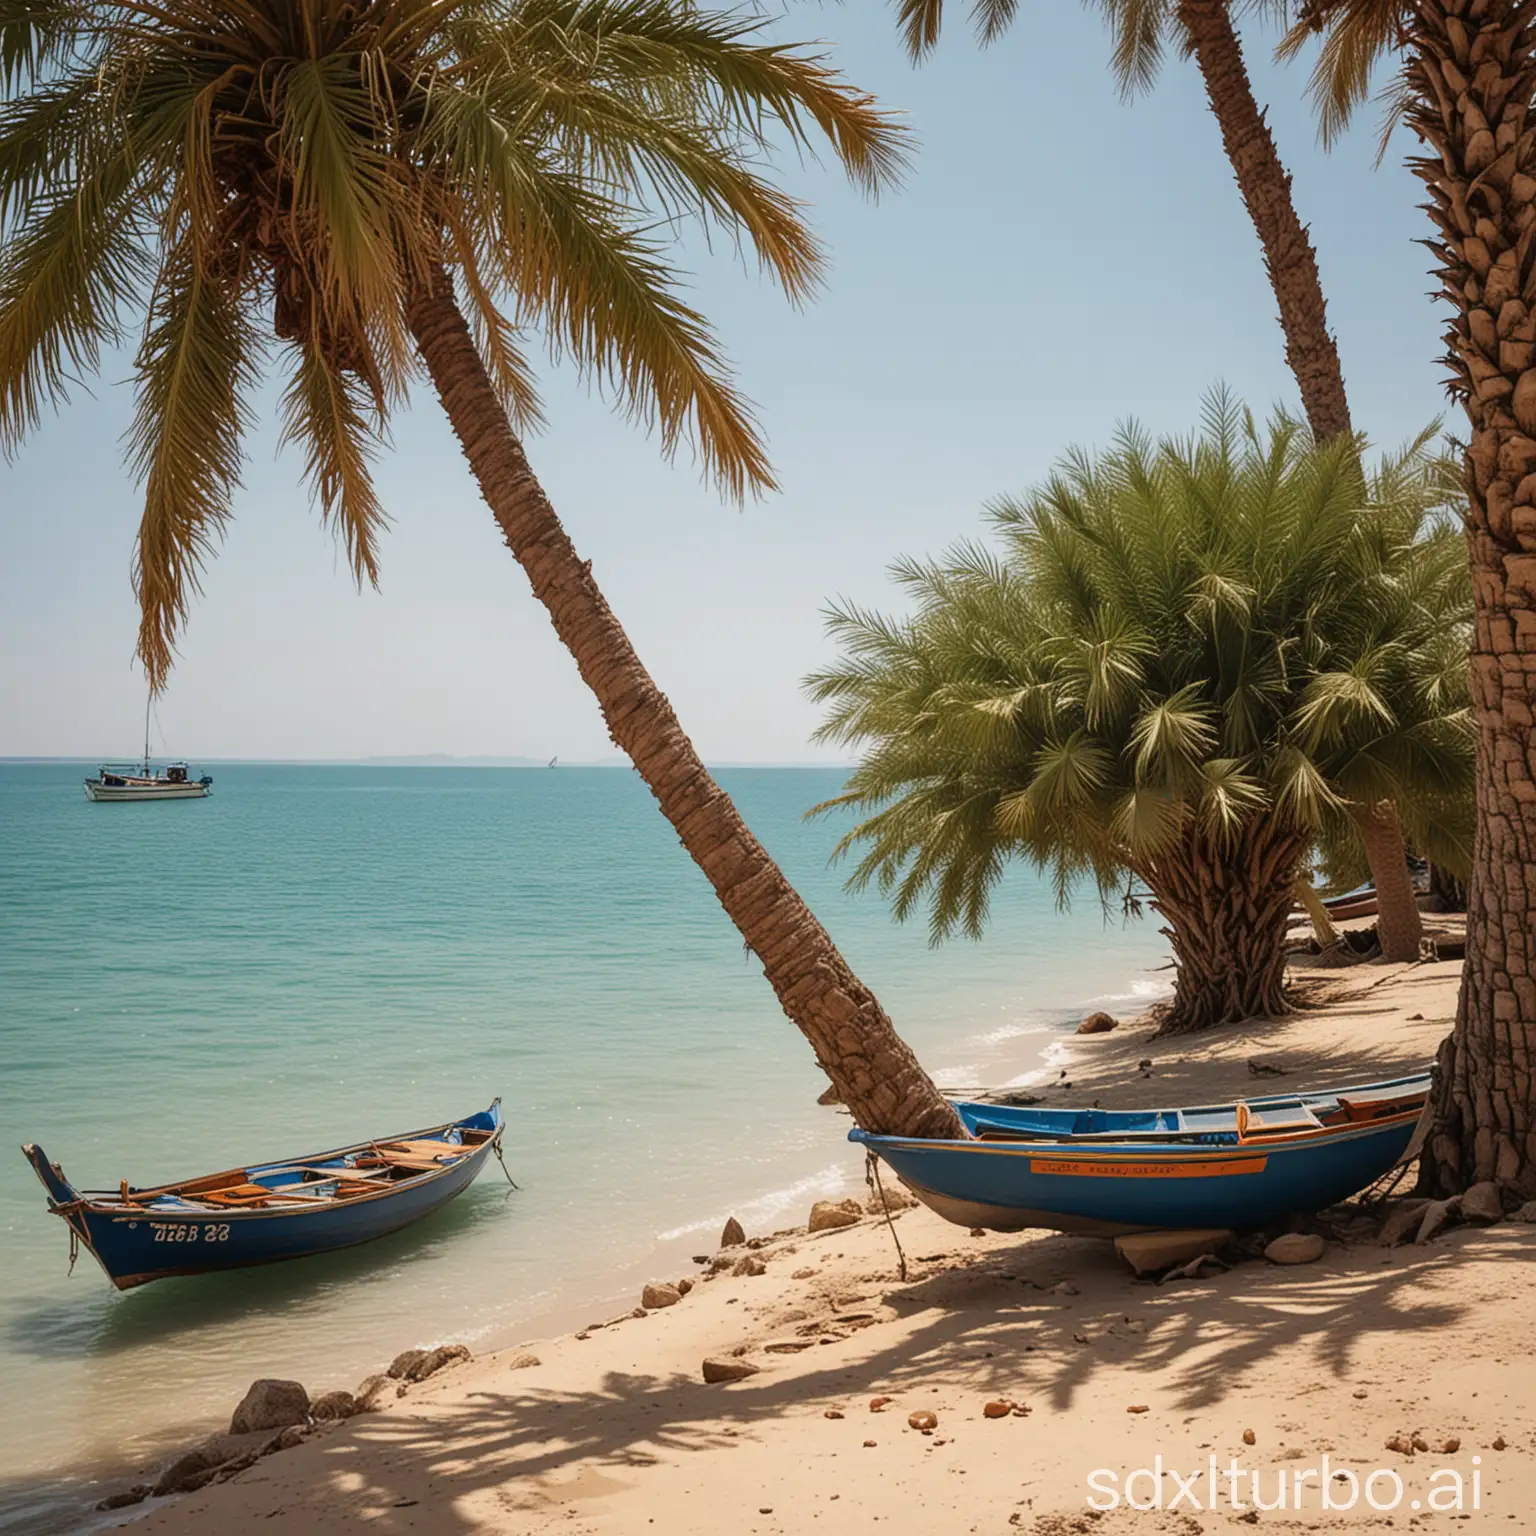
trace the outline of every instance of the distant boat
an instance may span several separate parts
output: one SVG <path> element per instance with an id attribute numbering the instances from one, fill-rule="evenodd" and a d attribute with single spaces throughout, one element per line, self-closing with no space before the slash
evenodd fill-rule
<path id="1" fill-rule="evenodd" d="M 557 765 L 558 759 L 557 757 L 552 757 L 546 766 L 552 769 Z"/>
<path id="2" fill-rule="evenodd" d="M 967 1138 L 946 1140 L 877 1136 L 855 1128 L 848 1135 L 888 1163 L 916 1197 L 942 1217 L 962 1226 L 1008 1231 L 1035 1227 L 1077 1233 L 1108 1235 L 1167 1228 L 1253 1228 L 1337 1203 L 1373 1183 L 1403 1156 L 1426 1101 L 1431 1078 L 1428 1073 L 1330 1092 L 1260 1098 L 1224 1105 L 1149 1111 L 1020 1108 L 982 1103 L 958 1103 Z"/>
<path id="3" fill-rule="evenodd" d="M 89 801 L 142 801 L 202 798 L 209 795 L 213 781 L 207 774 L 194 779 L 186 762 L 173 762 L 161 767 L 152 766 L 150 755 L 150 717 L 151 699 L 146 706 L 144 747 L 142 761 L 134 765 L 104 764 L 99 768 L 97 776 L 83 780 L 84 794 Z"/>
<path id="4" fill-rule="evenodd" d="M 337 1149 L 142 1189 L 123 1181 L 116 1191 L 80 1192 L 36 1144 L 23 1145 L 23 1152 L 47 1190 L 49 1210 L 66 1221 L 71 1233 L 71 1256 L 81 1243 L 94 1255 L 117 1289 L 127 1289 L 170 1276 L 210 1273 L 312 1255 L 364 1243 L 410 1225 L 446 1204 L 470 1185 L 500 1143 L 504 1121 L 498 1098 L 488 1109 L 455 1122 Z"/>

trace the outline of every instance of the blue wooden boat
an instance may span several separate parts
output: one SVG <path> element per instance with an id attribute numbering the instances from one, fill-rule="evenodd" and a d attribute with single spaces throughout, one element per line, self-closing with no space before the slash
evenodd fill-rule
<path id="1" fill-rule="evenodd" d="M 141 1189 L 122 1182 L 116 1191 L 78 1191 L 35 1144 L 22 1149 L 48 1192 L 48 1209 L 68 1223 L 72 1262 L 78 1244 L 87 1247 L 119 1290 L 167 1277 L 215 1272 L 312 1255 L 364 1243 L 400 1229 L 437 1210 L 469 1186 L 492 1153 L 498 1154 L 505 1121 L 497 1098 L 488 1109 L 458 1121 L 327 1151 Z"/>
<path id="2" fill-rule="evenodd" d="M 1331 1092 L 1257 1098 L 1231 1104 L 1148 1111 L 1024 1108 L 970 1102 L 957 1104 L 967 1139 L 935 1140 L 873 1135 L 856 1128 L 848 1136 L 885 1160 L 917 1198 L 940 1215 L 962 1226 L 1008 1231 L 1036 1227 L 1086 1234 L 1113 1235 L 1164 1228 L 1255 1228 L 1298 1212 L 1313 1212 L 1355 1194 L 1390 1169 L 1405 1152 L 1427 1098 L 1430 1078 L 1423 1074 Z"/>

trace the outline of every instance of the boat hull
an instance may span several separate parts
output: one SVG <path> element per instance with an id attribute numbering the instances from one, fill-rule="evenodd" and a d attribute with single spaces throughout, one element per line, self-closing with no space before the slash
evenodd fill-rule
<path id="1" fill-rule="evenodd" d="M 1337 1203 L 1367 1187 L 1396 1164 L 1408 1146 L 1419 1116 L 1414 1108 L 1385 1119 L 1283 1138 L 1265 1138 L 1218 1146 L 1171 1145 L 1167 1142 L 1065 1143 L 909 1140 L 849 1133 L 879 1155 L 923 1203 L 957 1225 L 1009 1231 L 1035 1227 L 1083 1234 L 1112 1235 L 1171 1228 L 1254 1228 Z"/>
<path id="2" fill-rule="evenodd" d="M 98 802 L 180 800 L 207 797 L 211 787 L 196 781 L 158 786 L 123 785 L 115 786 L 88 779 L 83 782 L 85 796 L 89 801 Z"/>
<path id="3" fill-rule="evenodd" d="M 363 1244 L 396 1232 L 434 1213 L 465 1191 L 499 1147 L 504 1124 L 498 1100 L 488 1111 L 456 1124 L 494 1133 L 462 1157 L 425 1177 L 350 1199 L 250 1209 L 129 1209 L 77 1193 L 37 1147 L 23 1149 L 50 1193 L 50 1208 L 67 1222 L 75 1238 L 92 1253 L 114 1285 L 123 1291 L 167 1277 L 208 1274 L 307 1257 Z M 335 1153 L 315 1154 L 315 1159 L 330 1159 Z"/>

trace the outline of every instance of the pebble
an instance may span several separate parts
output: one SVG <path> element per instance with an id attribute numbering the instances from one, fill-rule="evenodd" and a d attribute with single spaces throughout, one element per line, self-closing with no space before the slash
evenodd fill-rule
<path id="1" fill-rule="evenodd" d="M 888 1396 L 876 1396 L 871 1399 L 869 1403 L 869 1408 L 871 1412 L 881 1412 L 893 1399 Z"/>
<path id="2" fill-rule="evenodd" d="M 719 1247 L 724 1248 L 739 1245 L 745 1242 L 745 1231 L 738 1219 L 732 1216 L 726 1223 L 722 1231 Z"/>
<path id="3" fill-rule="evenodd" d="M 743 1277 L 759 1277 L 765 1275 L 767 1271 L 767 1267 L 763 1260 L 749 1253 L 737 1261 L 731 1272 L 733 1276 Z"/>
<path id="4" fill-rule="evenodd" d="M 842 1420 L 845 1416 L 841 1410 L 834 1409 L 829 1409 L 824 1411 L 823 1417 L 830 1420 Z"/>
<path id="5" fill-rule="evenodd" d="M 1149 1411 L 1149 1406 L 1144 1404 L 1136 1404 L 1126 1407 L 1127 1414 L 1143 1414 Z"/>
<path id="6" fill-rule="evenodd" d="M 1264 1258 L 1278 1265 L 1298 1265 L 1313 1262 L 1322 1257 L 1326 1247 L 1325 1241 L 1319 1234 L 1299 1233 L 1287 1233 L 1273 1240 L 1264 1250 Z"/>
<path id="7" fill-rule="evenodd" d="M 874 1448 L 878 1443 L 873 1439 L 865 1439 L 863 1442 L 863 1448 Z"/>
<path id="8" fill-rule="evenodd" d="M 1245 1429 L 1242 1433 L 1242 1442 L 1247 1446 L 1252 1446 L 1256 1445 L 1256 1433 L 1251 1429 Z"/>
<path id="9" fill-rule="evenodd" d="M 726 1383 L 744 1379 L 759 1372 L 761 1368 L 745 1359 L 710 1357 L 702 1361 L 702 1374 L 704 1382 L 708 1384 Z"/>
<path id="10" fill-rule="evenodd" d="M 857 1200 L 847 1199 L 839 1201 L 818 1201 L 813 1204 L 807 1223 L 807 1231 L 811 1233 L 855 1225 L 865 1213 Z"/>
<path id="11" fill-rule="evenodd" d="M 1440 1454 L 1447 1455 L 1455 1454 L 1460 1448 L 1461 1442 L 1459 1437 L 1450 1437 L 1443 1442 L 1440 1448 Z"/>
<path id="12" fill-rule="evenodd" d="M 819 1271 L 814 1268 L 802 1268 L 793 1272 L 791 1278 L 797 1280 L 802 1280 L 814 1277 Z"/>
<path id="13" fill-rule="evenodd" d="M 515 1356 L 508 1364 L 508 1369 L 515 1370 L 539 1366 L 542 1362 L 534 1353 L 524 1352 Z"/>
<path id="14" fill-rule="evenodd" d="M 930 1433 L 938 1426 L 938 1416 L 930 1410 L 919 1410 L 909 1414 L 908 1423 L 910 1427 L 921 1432 Z"/>
<path id="15" fill-rule="evenodd" d="M 676 1286 L 664 1283 L 647 1283 L 642 1290 L 641 1307 L 647 1310 L 655 1310 L 676 1305 L 681 1299 L 681 1293 Z"/>
<path id="16" fill-rule="evenodd" d="M 991 1400 L 984 1405 L 983 1412 L 984 1416 L 989 1419 L 997 1419 L 1008 1416 L 1012 1413 L 1014 1404 L 1005 1400 Z"/>
<path id="17" fill-rule="evenodd" d="M 1491 1448 L 1496 1451 L 1504 1451 L 1507 1447 L 1507 1443 L 1500 1434 L 1492 1443 Z"/>

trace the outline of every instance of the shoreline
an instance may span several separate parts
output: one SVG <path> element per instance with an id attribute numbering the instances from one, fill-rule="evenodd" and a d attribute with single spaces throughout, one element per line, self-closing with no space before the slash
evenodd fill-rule
<path id="1" fill-rule="evenodd" d="M 799 1219 L 813 1201 L 863 1194 L 862 1159 L 842 1139 L 851 1121 L 842 1106 L 828 1106 L 822 1113 L 835 1117 L 836 1132 L 825 1141 L 826 1159 L 815 1172 L 766 1190 L 760 1187 L 734 1200 L 725 1214 L 693 1219 L 654 1233 L 642 1252 L 606 1265 L 575 1292 L 567 1284 L 558 1300 L 511 1324 L 493 1320 L 480 1329 L 461 1327 L 450 1336 L 423 1338 L 428 1345 L 463 1341 L 482 1359 L 578 1332 L 592 1317 L 609 1317 L 658 1270 L 691 1273 L 693 1253 L 714 1250 L 720 1227 L 733 1214 L 763 1230 Z M 0 1516 L 0 1531 L 93 1531 L 118 1525 L 135 1510 L 95 1511 L 92 1506 L 225 1427 L 223 1422 L 204 1415 L 192 1415 L 124 1436 L 121 1451 L 79 1458 L 39 1473 L 10 1478 Z M 957 1036 L 945 1048 L 951 1056 L 979 1056 L 999 1079 L 991 1084 L 960 1079 L 954 1070 L 937 1070 L 943 1087 L 957 1096 L 1047 1080 L 1069 1056 L 1077 1020 L 1100 1007 L 1145 999 L 1161 991 L 1148 970 L 1131 972 L 1124 991 L 1098 994 L 1079 1006 L 1041 1008 L 1033 1019 Z M 1040 1064 L 1010 1073 L 1020 1046 L 1028 1046 Z M 346 1385 L 326 1379 L 313 1389 L 317 1392 Z M 251 1371 L 261 1372 L 261 1362 L 253 1358 Z"/>
<path id="2" fill-rule="evenodd" d="M 670 1530 L 717 1530 L 725 1517 L 752 1532 L 800 1531 L 823 1514 L 852 1530 L 904 1519 L 876 1450 L 900 1442 L 904 1496 L 948 1520 L 1012 1512 L 1023 1522 L 1074 1507 L 1058 1464 L 1071 1446 L 1138 1444 L 1152 1419 L 1127 1426 L 1125 1397 L 1161 1398 L 1149 1411 L 1167 1416 L 1181 1392 L 1187 1399 L 1175 1440 L 1219 1410 L 1271 1421 L 1263 1445 L 1283 1430 L 1289 1394 L 1308 1398 L 1307 1425 L 1318 1407 L 1359 1419 L 1364 1398 L 1425 1417 L 1425 1389 L 1469 1439 L 1521 1435 L 1506 1472 L 1524 1473 L 1536 1442 L 1522 1425 L 1536 1396 L 1520 1375 L 1497 1394 L 1499 1427 L 1478 1424 L 1474 1378 L 1457 1372 L 1490 1349 L 1451 1337 L 1476 1311 L 1459 1305 L 1446 1338 L 1419 1341 L 1447 1365 L 1402 1387 L 1380 1361 L 1364 1374 L 1340 1363 L 1378 1352 L 1380 1328 L 1327 1304 L 1333 1381 L 1297 1375 L 1282 1346 L 1245 1351 L 1242 1378 L 1214 1379 L 1189 1362 L 1198 1341 L 1155 1351 L 1157 1383 L 1135 1369 L 1106 1398 L 1077 1390 L 1071 1369 L 1128 1346 L 1197 1331 L 1203 1299 L 1260 1287 L 1278 1318 L 1305 1315 L 1327 1294 L 1372 1294 L 1385 1263 L 1427 1293 L 1507 1287 L 1536 1230 L 1511 1226 L 1457 1233 L 1426 1249 L 1384 1252 L 1371 1244 L 1332 1243 L 1322 1264 L 1292 1271 L 1259 1264 L 1168 1290 L 1131 1279 L 1106 1242 L 1041 1233 L 970 1237 L 919 1207 L 894 1218 L 912 1269 L 902 1283 L 885 1223 L 872 1217 L 831 1232 L 748 1233 L 767 1274 L 711 1276 L 649 1256 L 650 1280 L 693 1279 L 680 1304 L 635 1312 L 638 1266 L 610 1277 L 604 1294 L 623 1311 L 573 1304 L 549 1333 L 485 1353 L 386 1400 L 380 1411 L 322 1426 L 305 1442 L 201 1491 L 97 1518 L 147 1532 L 254 1531 L 279 1514 L 285 1530 L 417 1530 L 522 1532 L 546 1529 L 556 1515 L 573 1532 L 641 1530 L 664 1513 Z M 1316 1087 L 1391 1075 L 1429 1060 L 1453 1013 L 1460 966 L 1453 962 L 1296 973 L 1306 1006 L 1288 1018 L 1157 1043 L 1136 1023 L 1073 1041 L 1070 1096 L 1124 1105 L 1207 1101 L 1249 1093 L 1255 1056 Z M 1027 1378 L 1034 1417 L 1023 1431 L 980 1423 L 981 1393 L 1016 1389 Z M 699 1360 L 709 1353 L 748 1359 L 763 1369 L 729 1387 L 699 1385 Z M 1040 1493 L 1008 1498 L 1020 1445 L 1034 1458 L 1048 1419 L 1055 1448 L 1037 1467 Z M 928 1438 L 905 1428 L 908 1407 L 936 1401 L 942 1427 Z M 901 1415 L 873 1420 L 859 1395 L 891 1390 Z M 1084 1311 L 1081 1294 L 1102 1315 L 1064 1336 L 1053 1315 Z M 751 1443 L 761 1473 L 750 1494 L 734 1470 Z M 1268 1405 L 1254 1401 L 1249 1374 L 1284 1378 Z M 1317 1443 L 1369 1448 L 1336 1424 Z M 539 1365 L 514 1369 L 510 1362 L 532 1346 Z M 1446 1270 L 1447 1253 L 1466 1249 L 1468 1264 Z M 1508 1487 L 1489 1467 L 1489 1493 Z M 1134 1066 L 1152 1055 L 1150 1078 Z"/>

